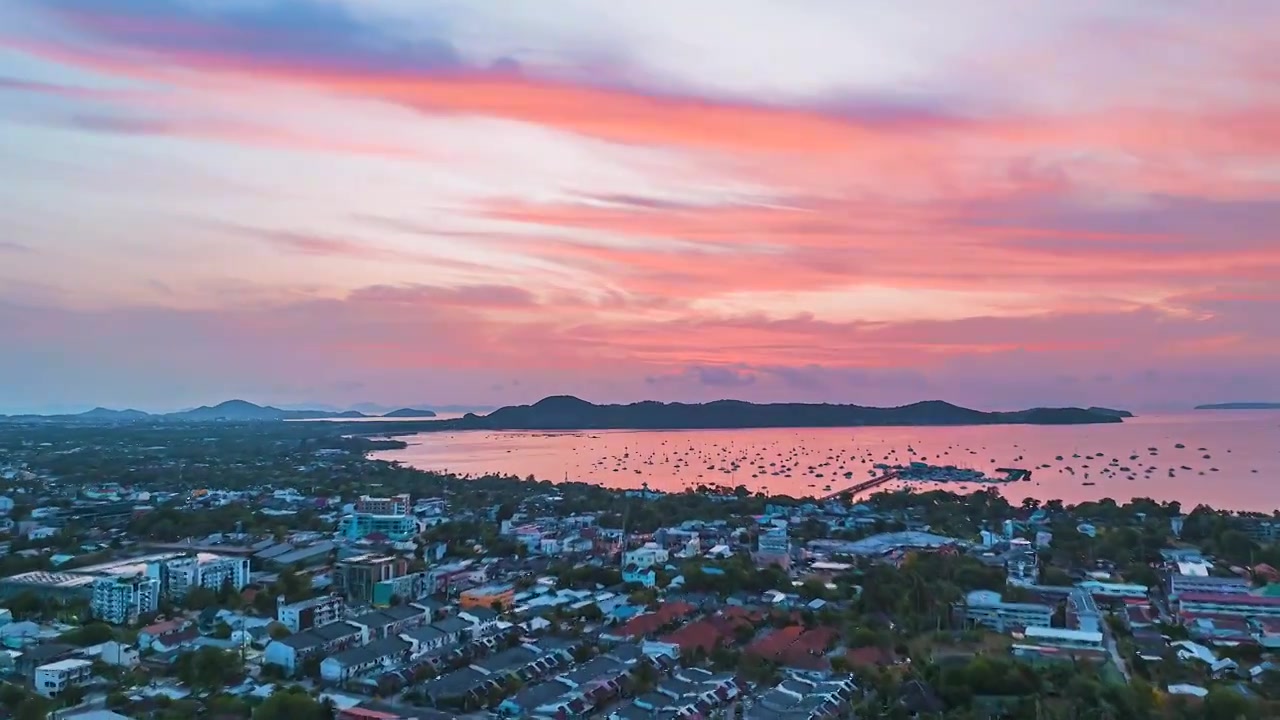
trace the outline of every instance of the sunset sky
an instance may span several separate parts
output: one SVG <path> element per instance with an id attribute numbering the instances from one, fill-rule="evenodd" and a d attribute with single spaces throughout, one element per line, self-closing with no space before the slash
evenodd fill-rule
<path id="1" fill-rule="evenodd" d="M 1100 404 L 1156 410 L 1229 400 L 1280 400 L 1280 1 L 1079 0 L 1074 2 L 917 0 L 907 3 L 818 0 L 2 0 L 0 20 L 0 413 L 102 406 L 168 410 L 237 397 L 266 403 L 509 404 L 566 392 L 596 401 L 748 399 L 899 404 L 933 397 L 981 408 Z"/>

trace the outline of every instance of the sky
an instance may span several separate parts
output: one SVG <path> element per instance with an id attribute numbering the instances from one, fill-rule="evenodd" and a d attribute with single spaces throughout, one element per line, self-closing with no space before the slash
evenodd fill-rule
<path id="1" fill-rule="evenodd" d="M 0 413 L 116 406 L 166 411 L 235 397 L 280 404 L 514 404 L 564 392 L 599 402 L 735 399 L 896 404 L 939 398 L 983 409 L 1095 404 L 1159 410 L 1230 400 L 1280 400 L 1280 4 L 1271 0 L 1110 0 L 875 3 L 846 0 L 537 0 L 2 0 L 0 25 Z"/>

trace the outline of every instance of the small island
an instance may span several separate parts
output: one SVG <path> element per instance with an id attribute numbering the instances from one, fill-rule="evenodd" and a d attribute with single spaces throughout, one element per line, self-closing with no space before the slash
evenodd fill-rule
<path id="1" fill-rule="evenodd" d="M 384 414 L 382 417 L 389 418 L 431 418 L 436 417 L 436 412 L 424 409 L 402 408 Z"/>
<path id="2" fill-rule="evenodd" d="M 1194 408 L 1196 410 L 1280 410 L 1280 402 L 1230 402 L 1224 403 L 1199 405 Z"/>

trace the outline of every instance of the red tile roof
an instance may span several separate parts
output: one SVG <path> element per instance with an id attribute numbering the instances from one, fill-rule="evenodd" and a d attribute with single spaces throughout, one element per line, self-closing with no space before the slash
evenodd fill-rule
<path id="1" fill-rule="evenodd" d="M 617 634 L 621 636 L 634 638 L 654 634 L 669 624 L 681 618 L 686 617 L 696 610 L 695 606 L 682 602 L 677 601 L 662 604 L 657 611 L 636 616 L 618 629 Z"/>
<path id="2" fill-rule="evenodd" d="M 828 668 L 829 663 L 825 656 L 825 651 L 838 636 L 838 632 L 831 628 L 817 628 L 810 631 L 799 625 L 793 625 L 775 631 L 748 646 L 745 651 L 763 658 L 773 660 L 789 667 L 817 670 Z"/>
<path id="3" fill-rule="evenodd" d="M 851 667 L 885 666 L 894 663 L 894 656 L 891 651 L 875 646 L 868 646 L 848 650 L 845 655 L 846 660 Z"/>

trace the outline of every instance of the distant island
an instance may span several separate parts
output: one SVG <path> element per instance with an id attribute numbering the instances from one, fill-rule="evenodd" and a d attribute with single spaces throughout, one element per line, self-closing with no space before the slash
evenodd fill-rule
<path id="1" fill-rule="evenodd" d="M 385 413 L 380 417 L 393 418 L 431 418 L 436 417 L 436 413 L 430 410 L 406 408 L 400 409 Z"/>
<path id="2" fill-rule="evenodd" d="M 965 408 L 942 401 L 928 401 L 888 408 L 830 404 L 758 404 L 740 401 L 724 400 L 701 404 L 665 403 L 649 401 L 623 405 L 598 405 L 570 396 L 552 396 L 531 405 L 503 407 L 486 415 L 469 414 L 457 419 L 428 421 L 416 426 L 416 430 L 577 430 L 606 429 L 725 429 L 789 427 L 929 426 L 1012 424 L 1056 425 L 1119 423 L 1123 421 L 1117 411 L 1101 412 L 1080 408 L 1038 408 L 1008 412 L 986 412 Z"/>
<path id="3" fill-rule="evenodd" d="M 1107 415 L 1113 415 L 1120 418 L 1133 418 L 1134 414 L 1129 411 L 1094 406 L 1087 408 L 1089 412 Z"/>
<path id="4" fill-rule="evenodd" d="M 200 422 L 240 422 L 327 419 L 358 419 L 370 416 L 357 411 L 285 410 L 270 406 L 263 406 L 242 400 L 230 400 L 213 406 L 204 406 L 178 412 L 154 414 L 132 409 L 116 410 L 99 407 L 83 413 L 52 415 L 22 415 L 0 416 L 0 421 L 19 422 L 125 423 L 147 421 Z"/>
<path id="5" fill-rule="evenodd" d="M 1224 403 L 1199 405 L 1194 408 L 1196 410 L 1273 410 L 1280 409 L 1280 402 L 1230 402 Z"/>

